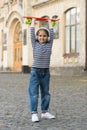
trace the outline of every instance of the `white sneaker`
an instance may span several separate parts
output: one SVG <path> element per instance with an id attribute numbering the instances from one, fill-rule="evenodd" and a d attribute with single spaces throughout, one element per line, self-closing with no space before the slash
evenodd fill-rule
<path id="1" fill-rule="evenodd" d="M 55 117 L 55 116 L 47 112 L 46 113 L 42 113 L 41 116 L 41 118 L 50 119 L 54 119 Z"/>
<path id="2" fill-rule="evenodd" d="M 32 114 L 32 122 L 38 122 L 39 120 L 38 115 L 36 114 Z"/>

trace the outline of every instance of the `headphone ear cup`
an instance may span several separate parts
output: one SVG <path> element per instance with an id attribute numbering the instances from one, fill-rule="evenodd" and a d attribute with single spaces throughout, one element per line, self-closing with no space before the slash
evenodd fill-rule
<path id="1" fill-rule="evenodd" d="M 48 37 L 48 41 L 50 41 L 50 37 Z"/>

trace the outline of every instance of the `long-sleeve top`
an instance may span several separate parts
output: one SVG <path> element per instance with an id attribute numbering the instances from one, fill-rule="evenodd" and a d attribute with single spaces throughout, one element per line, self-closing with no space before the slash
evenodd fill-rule
<path id="1" fill-rule="evenodd" d="M 37 41 L 36 42 L 35 28 L 34 27 L 30 27 L 31 40 L 33 51 L 33 63 L 32 67 L 39 68 L 49 68 L 50 63 L 50 59 L 52 50 L 53 38 L 54 32 L 53 34 L 53 30 L 52 27 L 49 31 L 49 35 L 50 39 L 47 43 L 41 43 Z"/>

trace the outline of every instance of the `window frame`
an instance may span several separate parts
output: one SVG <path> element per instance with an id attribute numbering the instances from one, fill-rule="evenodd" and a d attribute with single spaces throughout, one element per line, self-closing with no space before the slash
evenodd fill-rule
<path id="1" fill-rule="evenodd" d="M 70 56 L 68 57 L 77 56 L 79 55 L 79 52 L 77 48 L 78 47 L 77 43 L 78 45 L 77 41 L 78 43 L 77 39 L 78 41 L 77 36 L 77 29 L 78 25 L 80 25 L 80 20 L 78 23 L 77 19 L 78 11 L 77 13 L 78 9 L 77 7 L 73 7 L 73 8 L 71 8 L 65 12 L 65 49 L 64 56 Z M 73 52 L 71 45 L 72 47 L 73 43 L 72 45 L 72 40 L 71 33 L 72 35 L 72 30 L 73 26 L 75 29 L 75 38 L 74 36 L 75 40 L 75 47 Z M 70 34 L 69 41 L 70 39 L 69 43 L 69 47 L 68 50 L 69 50 L 67 53 L 67 49 L 66 38 L 67 38 L 66 34 L 66 30 L 69 26 L 70 30 L 68 31 L 70 32 L 69 36 Z M 71 16 L 71 12 L 74 8 L 76 11 L 75 12 L 75 17 L 74 15 L 75 19 L 75 23 L 73 24 L 71 24 L 71 18 L 72 20 Z M 66 16 L 69 12 L 70 14 L 69 18 L 70 16 L 70 24 L 67 24 L 66 21 L 67 21 Z M 80 30 L 80 26 L 79 27 Z M 80 15 L 80 12 L 79 13 Z M 80 40 L 79 39 L 79 41 L 80 41 Z"/>

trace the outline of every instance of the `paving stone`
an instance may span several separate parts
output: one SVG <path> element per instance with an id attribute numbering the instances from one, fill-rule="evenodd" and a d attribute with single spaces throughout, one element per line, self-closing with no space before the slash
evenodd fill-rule
<path id="1" fill-rule="evenodd" d="M 75 75 L 71 76 L 59 75 L 52 75 L 51 78 L 50 87 L 51 99 L 49 111 L 55 115 L 56 117 L 56 119 L 50 120 L 45 120 L 40 118 L 40 122 L 36 123 L 32 123 L 31 120 L 31 115 L 29 109 L 29 103 L 28 90 L 29 78 L 29 74 L 25 74 L 19 73 L 21 74 L 8 73 L 7 73 L 0 74 L 0 130 L 87 130 L 87 75 L 81 75 L 81 74 L 77 76 Z M 39 118 L 40 116 L 40 98 L 39 100 L 39 104 L 38 108 Z"/>

